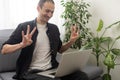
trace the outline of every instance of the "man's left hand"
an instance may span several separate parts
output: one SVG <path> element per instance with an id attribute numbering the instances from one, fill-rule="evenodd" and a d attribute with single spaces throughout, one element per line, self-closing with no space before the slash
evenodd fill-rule
<path id="1" fill-rule="evenodd" d="M 79 28 L 75 25 L 71 26 L 71 31 L 70 42 L 75 42 L 79 37 L 79 32 L 80 32 Z"/>

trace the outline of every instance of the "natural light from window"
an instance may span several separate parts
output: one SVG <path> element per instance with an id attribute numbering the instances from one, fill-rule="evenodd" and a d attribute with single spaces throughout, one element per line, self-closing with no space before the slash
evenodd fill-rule
<path id="1" fill-rule="evenodd" d="M 0 29 L 15 29 L 19 23 L 20 23 L 31 20 L 35 19 L 37 16 L 37 11 L 36 6 L 37 8 L 37 4 L 39 0 L 0 0 Z M 63 9 L 60 2 L 62 0 L 54 0 L 55 4 L 55 11 L 53 16 L 50 20 L 49 22 L 51 22 L 57 25 L 57 27 L 58 25 L 60 29 L 62 29 L 62 25 L 63 21 L 60 16 L 63 11 Z"/>

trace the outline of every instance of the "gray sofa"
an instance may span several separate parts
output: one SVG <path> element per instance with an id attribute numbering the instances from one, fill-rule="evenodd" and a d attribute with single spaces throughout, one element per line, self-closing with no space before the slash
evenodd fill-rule
<path id="1" fill-rule="evenodd" d="M 12 77 L 15 73 L 15 71 L 16 61 L 20 53 L 20 51 L 18 51 L 12 54 L 2 55 L 0 52 L 0 80 L 13 80 Z M 91 65 L 93 66 L 87 65 L 83 70 L 88 76 L 90 79 L 91 80 L 102 80 L 101 77 L 100 77 L 103 71 L 102 68 L 98 67 Z M 7 29 L 3 30 L 0 30 L 0 49 L 1 47 L 1 46 L 9 37 L 13 31 L 13 29 Z M 59 58 L 59 57 L 60 56 L 56 57 Z"/>

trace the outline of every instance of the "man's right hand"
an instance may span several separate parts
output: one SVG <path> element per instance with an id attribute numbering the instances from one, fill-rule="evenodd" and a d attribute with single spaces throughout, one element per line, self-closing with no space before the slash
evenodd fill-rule
<path id="1" fill-rule="evenodd" d="M 18 50 L 28 46 L 32 44 L 33 40 L 32 42 L 32 37 L 35 31 L 36 31 L 36 27 L 34 27 L 34 28 L 30 33 L 30 26 L 28 24 L 26 34 L 26 36 L 23 30 L 22 33 L 22 42 L 12 45 L 10 44 L 5 44 L 2 48 L 1 53 L 3 54 L 12 53 Z"/>
<path id="2" fill-rule="evenodd" d="M 26 35 L 24 31 L 22 31 L 22 42 L 20 43 L 22 47 L 23 48 L 28 46 L 32 44 L 32 42 L 33 42 L 31 38 L 32 38 L 33 35 L 36 30 L 36 27 L 34 27 L 34 28 L 30 33 L 30 25 L 27 25 L 27 28 Z"/>

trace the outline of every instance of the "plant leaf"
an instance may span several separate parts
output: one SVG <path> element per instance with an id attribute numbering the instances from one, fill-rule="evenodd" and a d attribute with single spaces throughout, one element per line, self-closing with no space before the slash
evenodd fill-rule
<path id="1" fill-rule="evenodd" d="M 115 48 L 111 50 L 113 54 L 114 54 L 118 56 L 120 56 L 120 49 L 117 49 Z"/>
<path id="2" fill-rule="evenodd" d="M 115 65 L 114 60 L 114 56 L 112 54 L 108 53 L 105 58 L 104 63 L 104 64 L 110 68 L 114 68 Z"/>
<path id="3" fill-rule="evenodd" d="M 108 42 L 112 41 L 112 38 L 110 37 L 101 37 L 100 39 L 101 43 L 105 42 L 109 41 Z"/>
<path id="4" fill-rule="evenodd" d="M 101 18 L 99 21 L 98 29 L 97 27 L 97 32 L 101 31 L 101 30 L 103 27 L 103 22 Z"/>
<path id="5" fill-rule="evenodd" d="M 120 39 L 120 37 L 119 35 L 116 39 L 116 40 Z"/>
<path id="6" fill-rule="evenodd" d="M 108 28 L 110 28 L 115 25 L 119 23 L 120 23 L 120 21 L 118 21 L 112 24 L 107 27 L 106 26 L 106 30 Z"/>

